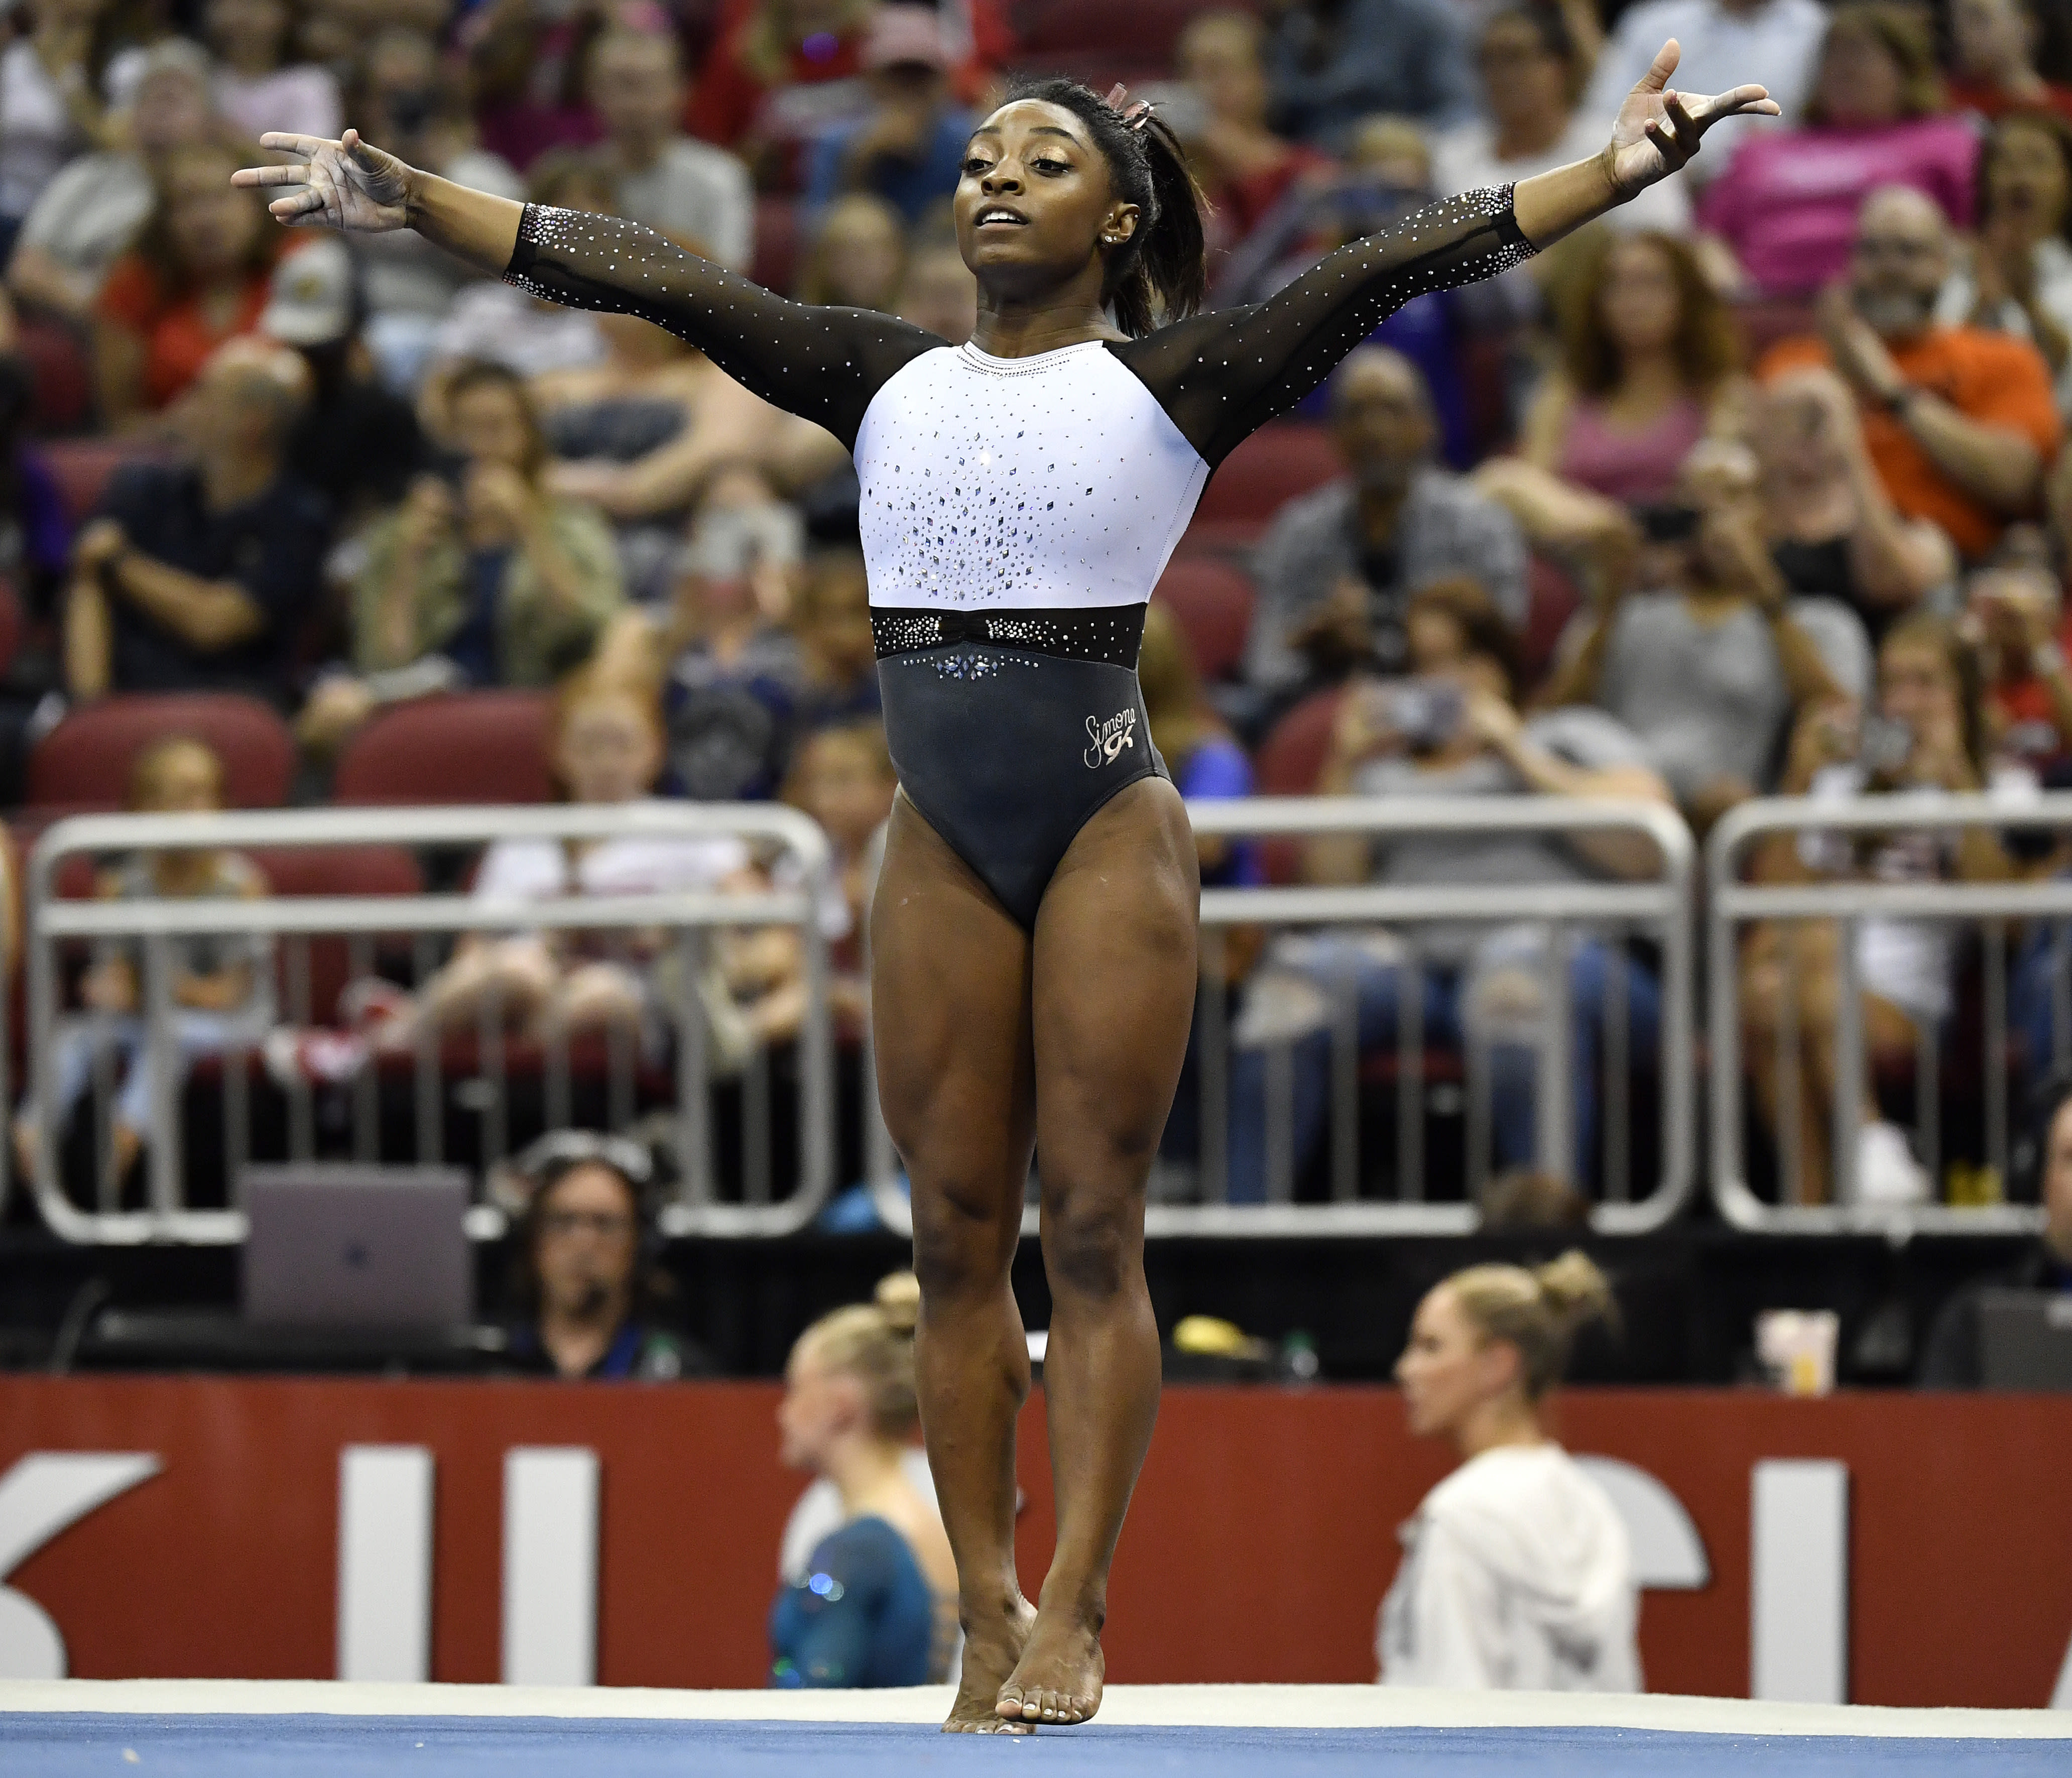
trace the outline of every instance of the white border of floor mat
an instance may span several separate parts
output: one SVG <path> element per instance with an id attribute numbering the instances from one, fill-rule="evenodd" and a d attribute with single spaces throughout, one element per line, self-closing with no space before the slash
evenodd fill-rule
<path id="1" fill-rule="evenodd" d="M 1814 1706 L 1684 1697 L 1614 1697 L 1517 1693 L 1468 1694 L 1352 1685 L 1119 1685 L 1108 1689 L 1099 1721 L 1110 1725 L 1307 1728 L 1474 1727 L 1598 1727 L 1720 1735 L 1993 1739 L 2072 1739 L 2072 1712 Z M 0 1681 L 0 1711 L 191 1714 L 335 1714 L 433 1718 L 519 1717 L 590 1719 L 939 1723 L 951 1702 L 948 1687 L 867 1691 L 676 1691 L 626 1688 L 553 1689 L 493 1685 L 344 1684 L 333 1681 Z"/>

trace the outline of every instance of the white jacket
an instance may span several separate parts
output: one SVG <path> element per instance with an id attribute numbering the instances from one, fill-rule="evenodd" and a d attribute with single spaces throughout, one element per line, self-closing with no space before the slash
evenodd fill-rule
<path id="1" fill-rule="evenodd" d="M 1642 1689 L 1635 1634 L 1638 1602 L 1628 1534 L 1610 1498 L 1556 1444 L 1497 1447 L 1474 1458 L 1434 1488 L 1400 1533 L 1405 1554 L 1381 1611 L 1376 1644 L 1385 1685 L 1632 1694 Z"/>

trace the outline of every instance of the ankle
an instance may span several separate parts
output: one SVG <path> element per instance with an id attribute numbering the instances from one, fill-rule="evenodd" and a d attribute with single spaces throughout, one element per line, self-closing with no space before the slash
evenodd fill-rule
<path id="1" fill-rule="evenodd" d="M 967 1638 L 990 1636 L 1017 1628 L 1030 1609 L 1016 1580 L 1011 1578 L 960 1595 L 958 1615 L 960 1628 Z"/>
<path id="2" fill-rule="evenodd" d="M 1046 1584 L 1039 1597 L 1038 1607 L 1041 1615 L 1074 1623 L 1097 1637 L 1104 1627 L 1107 1610 L 1104 1587 L 1054 1587 Z"/>

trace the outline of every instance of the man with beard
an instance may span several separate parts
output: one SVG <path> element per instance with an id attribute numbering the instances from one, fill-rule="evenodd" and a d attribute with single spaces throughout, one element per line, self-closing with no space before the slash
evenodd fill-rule
<path id="1" fill-rule="evenodd" d="M 1971 327 L 1937 326 L 1933 311 L 1951 261 L 1948 222 L 1934 201 L 1909 188 L 1887 187 L 1872 193 L 1860 211 L 1847 279 L 1823 293 L 1818 310 L 1819 335 L 1783 341 L 1766 356 L 1759 370 L 1765 381 L 1806 364 L 1829 364 L 1850 384 L 1862 410 L 1864 442 L 1884 485 L 1901 516 L 1938 523 L 1970 561 L 1989 555 L 2008 521 L 2031 511 L 2061 433 L 2047 364 L 2029 342 Z"/>

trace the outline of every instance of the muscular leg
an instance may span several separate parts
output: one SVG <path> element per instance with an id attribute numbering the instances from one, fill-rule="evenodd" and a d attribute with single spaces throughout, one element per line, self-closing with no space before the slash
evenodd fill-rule
<path id="1" fill-rule="evenodd" d="M 1198 887 L 1193 839 L 1179 797 L 1167 781 L 1145 779 L 1119 794 L 1081 830 L 1045 895 L 1034 937 L 1033 998 L 1038 1151 L 1042 1189 L 1042 1237 L 1054 1310 L 1044 1370 L 1059 1533 L 1033 1636 L 997 1703 L 1003 1718 L 1062 1722 L 1084 1721 L 1099 1707 L 1104 1670 L 1098 1638 L 1104 1620 L 1108 1573 L 1125 1511 L 1150 1438 L 1160 1392 L 1160 1349 L 1142 1265 L 1145 1183 L 1182 1068 L 1195 992 Z"/>
<path id="2" fill-rule="evenodd" d="M 965 1638 L 960 1689 L 947 1728 L 997 1731 L 995 1698 L 1022 1652 L 1032 1617 L 1014 1572 L 1015 1418 L 1031 1386 L 1025 1333 L 1009 1284 L 1033 1141 L 1033 1084 L 1029 1012 L 1030 940 L 902 796 L 895 804 L 871 918 L 873 1013 L 880 1096 L 888 1127 L 911 1177 L 916 1269 L 923 1294 L 915 1354 L 927 1450 L 960 1579 L 960 1619 Z"/>

